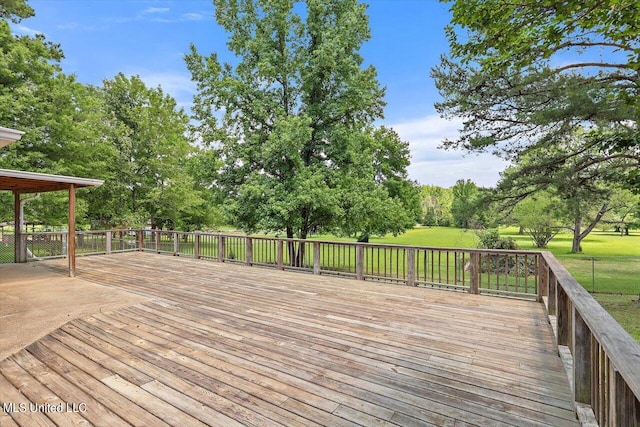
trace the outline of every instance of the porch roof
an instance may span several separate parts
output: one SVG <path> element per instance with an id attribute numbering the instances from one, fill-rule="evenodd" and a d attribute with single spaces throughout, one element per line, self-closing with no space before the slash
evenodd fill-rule
<path id="1" fill-rule="evenodd" d="M 103 184 L 102 180 L 65 176 L 4 169 L 0 169 L 0 190 L 9 190 L 18 193 L 29 193 L 59 191 L 69 189 L 72 184 L 76 188 L 96 186 Z"/>

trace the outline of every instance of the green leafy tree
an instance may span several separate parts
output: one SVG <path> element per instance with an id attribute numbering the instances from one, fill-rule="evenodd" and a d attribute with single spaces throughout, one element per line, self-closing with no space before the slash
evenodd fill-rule
<path id="1" fill-rule="evenodd" d="M 10 21 L 14 23 L 19 23 L 23 19 L 30 17 L 34 15 L 34 10 L 27 4 L 25 0 L 3 0 L 0 4 L 0 18 L 4 21 Z"/>
<path id="2" fill-rule="evenodd" d="M 21 146 L 23 152 L 25 146 L 41 143 L 38 139 L 37 131 L 53 112 L 47 96 L 51 91 L 56 76 L 60 74 L 59 63 L 63 56 L 60 47 L 48 41 L 41 34 L 34 37 L 14 35 L 11 30 L 10 21 L 17 23 L 24 19 L 34 15 L 34 11 L 22 0 L 3 1 L 0 7 L 0 119 L 1 125 L 26 130 L 22 143 L 13 144 L 11 147 Z M 3 151 L 2 160 L 15 162 L 16 157 L 13 151 Z M 24 160 L 27 165 L 30 159 Z"/>
<path id="3" fill-rule="evenodd" d="M 455 185 L 451 188 L 452 196 L 451 213 L 454 226 L 467 229 L 474 228 L 481 223 L 482 210 L 480 206 L 481 200 L 480 190 L 472 180 L 458 180 Z"/>
<path id="4" fill-rule="evenodd" d="M 339 235 L 356 235 L 359 242 L 367 242 L 371 235 L 398 234 L 415 225 L 420 219 L 420 205 L 418 188 L 416 184 L 408 180 L 406 169 L 409 163 L 409 153 L 408 144 L 400 140 L 399 136 L 391 129 L 382 127 L 374 130 L 368 134 L 363 134 L 361 148 L 355 150 L 352 163 L 342 176 L 342 181 L 339 185 L 341 216 L 334 232 Z"/>
<path id="5" fill-rule="evenodd" d="M 421 189 L 421 204 L 423 216 L 423 225 L 432 226 L 443 226 L 447 227 L 452 225 L 452 218 L 451 209 L 453 197 L 452 190 L 438 186 L 432 185 L 423 185 Z"/>
<path id="6" fill-rule="evenodd" d="M 515 206 L 511 215 L 511 219 L 527 234 L 531 237 L 536 247 L 541 248 L 546 248 L 548 243 L 565 227 L 560 217 L 559 212 L 562 205 L 558 198 L 549 192 L 544 190 L 529 196 L 522 200 Z"/>
<path id="7" fill-rule="evenodd" d="M 629 235 L 629 229 L 640 226 L 640 216 L 638 216 L 638 209 L 640 206 L 640 196 L 631 192 L 630 190 L 624 188 L 614 189 L 610 202 L 611 208 L 604 221 L 609 224 L 613 224 L 616 230 L 622 236 Z"/>
<path id="8" fill-rule="evenodd" d="M 371 129 L 373 121 L 382 116 L 384 90 L 379 87 L 373 67 L 364 67 L 358 50 L 370 36 L 365 6 L 356 0 L 334 1 L 307 0 L 304 10 L 292 0 L 244 0 L 236 1 L 214 0 L 216 21 L 229 33 L 228 48 L 239 59 L 235 66 L 220 63 L 216 54 L 202 57 L 193 46 L 185 61 L 198 86 L 193 109 L 199 123 L 197 130 L 203 141 L 218 150 L 222 165 L 218 181 L 228 198 L 229 212 L 234 223 L 247 231 L 263 230 L 284 231 L 287 237 L 306 238 L 310 232 L 322 230 L 364 235 L 389 230 L 398 232 L 407 227 L 412 213 L 401 212 L 405 194 L 413 186 L 405 184 L 408 150 L 390 130 Z M 291 258 L 302 259 L 299 253 Z"/>
<path id="9" fill-rule="evenodd" d="M 41 35 L 34 37 L 13 35 L 8 21 L 16 22 L 34 15 L 33 10 L 21 0 L 2 2 L 0 9 L 0 102 L 0 124 L 26 131 L 20 141 L 3 148 L 0 154 L 0 167 L 38 172 L 93 177 L 100 173 L 105 146 L 102 142 L 100 110 L 94 90 L 77 82 L 74 77 L 63 74 L 58 63 L 63 55 L 59 46 L 49 42 Z M 28 203 L 25 210 L 28 221 L 53 225 L 64 224 L 67 220 L 66 198 L 59 194 L 43 194 L 41 198 Z M 83 199 L 93 190 L 81 190 L 78 194 L 77 210 L 79 224 L 86 224 L 87 203 Z M 0 194 L 0 214 L 3 218 L 12 219 L 10 194 Z"/>
<path id="10" fill-rule="evenodd" d="M 445 117 L 463 117 L 465 123 L 457 139 L 443 142 L 445 147 L 462 148 L 472 151 L 490 150 L 512 159 L 531 147 L 544 147 L 556 143 L 579 128 L 606 129 L 611 137 L 600 140 L 596 148 L 609 156 L 632 151 L 637 165 L 640 157 L 637 127 L 640 116 L 640 76 L 638 72 L 640 64 L 640 6 L 636 0 L 588 0 L 577 2 L 567 2 L 527 0 L 519 2 L 456 0 L 452 2 L 453 19 L 446 31 L 450 47 L 450 58 L 443 57 L 441 63 L 431 71 L 443 98 L 435 107 Z M 636 168 L 628 170 L 623 178 L 632 187 L 639 176 Z M 577 146 L 572 155 L 579 155 L 582 146 Z"/>
<path id="11" fill-rule="evenodd" d="M 187 139 L 188 118 L 182 109 L 178 108 L 174 99 L 163 92 L 161 88 L 147 88 L 137 75 L 129 78 L 119 73 L 114 79 L 104 81 L 103 93 L 106 110 L 112 121 L 111 140 L 114 151 L 114 156 L 104 177 L 106 183 L 96 192 L 96 197 L 109 202 L 101 205 L 96 213 L 109 223 L 118 225 L 141 226 L 150 220 L 153 226 L 174 228 L 185 226 L 182 214 L 203 202 L 188 169 L 187 158 L 193 151 Z"/>
<path id="12" fill-rule="evenodd" d="M 193 180 L 195 189 L 200 196 L 200 200 L 195 203 L 185 207 L 181 210 L 182 228 L 187 231 L 196 230 L 200 230 L 224 224 L 225 220 L 222 207 L 224 203 L 224 199 L 222 193 L 216 185 L 217 179 L 218 168 L 220 164 L 216 151 L 204 148 L 193 147 L 193 152 L 186 160 L 187 172 Z"/>
<path id="13" fill-rule="evenodd" d="M 531 195 L 544 191 L 557 197 L 561 202 L 555 209 L 566 219 L 562 222 L 573 232 L 572 252 L 581 252 L 581 242 L 598 224 L 611 209 L 610 201 L 623 176 L 634 164 L 634 160 L 602 153 L 589 139 L 594 138 L 600 140 L 603 135 L 588 131 L 579 132 L 544 149 L 531 149 L 525 154 L 519 156 L 514 166 L 505 171 L 497 187 L 496 197 L 506 206 L 511 206 Z"/>

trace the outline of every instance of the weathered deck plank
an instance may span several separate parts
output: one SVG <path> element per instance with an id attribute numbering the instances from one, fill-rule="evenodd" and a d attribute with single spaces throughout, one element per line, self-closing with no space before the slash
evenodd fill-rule
<path id="1" fill-rule="evenodd" d="M 342 426 L 369 425 L 472 425 L 565 426 L 576 425 L 570 390 L 541 305 L 536 303 L 269 270 L 172 257 L 137 253 L 78 259 L 78 276 L 93 283 L 146 297 L 132 306 L 111 308 L 70 322 L 0 363 L 0 401 L 86 403 L 86 412 L 69 414 L 33 414 L 34 420 L 58 426 L 70 421 L 109 425 L 267 425 Z M 0 414 L 0 426 L 32 415 L 27 413 Z M 52 275 L 65 264 L 51 262 Z"/>

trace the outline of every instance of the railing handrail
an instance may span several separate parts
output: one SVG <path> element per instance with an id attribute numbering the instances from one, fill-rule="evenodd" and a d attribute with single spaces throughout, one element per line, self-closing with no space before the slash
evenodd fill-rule
<path id="1" fill-rule="evenodd" d="M 197 231 L 195 232 L 186 232 L 176 231 L 176 233 L 185 234 L 191 234 L 198 233 L 202 235 L 237 238 L 250 238 L 254 240 L 264 240 L 311 243 L 315 242 L 323 244 L 338 244 L 355 247 L 360 246 L 410 249 L 417 249 L 451 251 L 463 251 L 471 253 L 495 253 L 519 255 L 539 255 L 543 252 L 532 250 L 515 250 L 474 248 L 431 246 L 400 244 L 377 243 L 323 240 L 311 238 L 307 239 L 278 237 L 249 235 L 229 234 Z M 175 231 L 161 230 L 156 231 L 167 233 L 172 233 Z M 148 232 L 155 232 L 156 230 L 140 230 Z"/>
<path id="2" fill-rule="evenodd" d="M 528 250 L 486 249 L 482 248 L 455 247 L 433 246 L 396 244 L 364 242 L 334 241 L 330 240 L 292 238 L 234 234 L 229 234 L 213 232 L 197 231 L 183 231 L 156 229 L 106 229 L 104 230 L 77 230 L 75 235 L 82 234 L 103 234 L 109 232 L 113 233 L 158 232 L 166 234 L 194 235 L 197 233 L 203 236 L 211 236 L 235 238 L 250 238 L 254 240 L 264 240 L 311 243 L 315 242 L 323 244 L 338 244 L 355 247 L 360 246 L 376 247 L 397 248 L 407 249 L 408 248 L 417 249 L 451 251 L 463 251 L 471 253 L 495 253 L 519 255 L 540 255 L 542 251 Z M 21 232 L 22 235 L 67 235 L 68 231 L 41 232 L 36 231 Z"/>
<path id="3" fill-rule="evenodd" d="M 578 311 L 594 337 L 603 348 L 609 358 L 634 394 L 640 397 L 640 344 L 629 335 L 622 327 L 585 289 L 550 252 L 542 252 L 543 258 L 555 275 L 558 285 L 562 287 L 573 305 L 574 309 Z"/>

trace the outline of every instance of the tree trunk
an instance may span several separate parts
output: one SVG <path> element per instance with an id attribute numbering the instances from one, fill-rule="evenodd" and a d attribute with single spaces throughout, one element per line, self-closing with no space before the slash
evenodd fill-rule
<path id="1" fill-rule="evenodd" d="M 577 253 L 582 251 L 581 246 L 581 241 L 592 231 L 609 209 L 608 201 L 607 203 L 604 203 L 593 220 L 585 230 L 581 232 L 583 218 L 580 216 L 575 219 L 575 226 L 573 231 L 573 235 L 572 252 Z"/>
<path id="2" fill-rule="evenodd" d="M 289 263 L 292 267 L 296 265 L 296 253 L 295 242 L 291 241 L 288 241 L 287 244 L 289 255 Z M 294 235 L 293 230 L 291 227 L 287 227 L 286 230 L 286 235 L 287 239 L 293 239 Z"/>
<path id="3" fill-rule="evenodd" d="M 289 264 L 293 267 L 304 267 L 305 245 L 305 241 L 294 242 L 296 241 L 290 241 L 287 243 L 289 255 Z M 290 227 L 286 227 L 287 239 L 294 239 L 294 234 L 293 229 Z M 307 230 L 301 230 L 300 239 L 306 239 L 308 232 Z"/>
<path id="4" fill-rule="evenodd" d="M 364 232 L 357 238 L 357 242 L 362 243 L 367 243 L 369 242 L 369 238 L 370 236 L 368 232 Z"/>
<path id="5" fill-rule="evenodd" d="M 580 216 L 575 219 L 573 233 L 572 246 L 571 253 L 577 253 L 581 252 L 581 237 L 580 239 L 581 232 L 582 220 L 584 219 Z"/>

